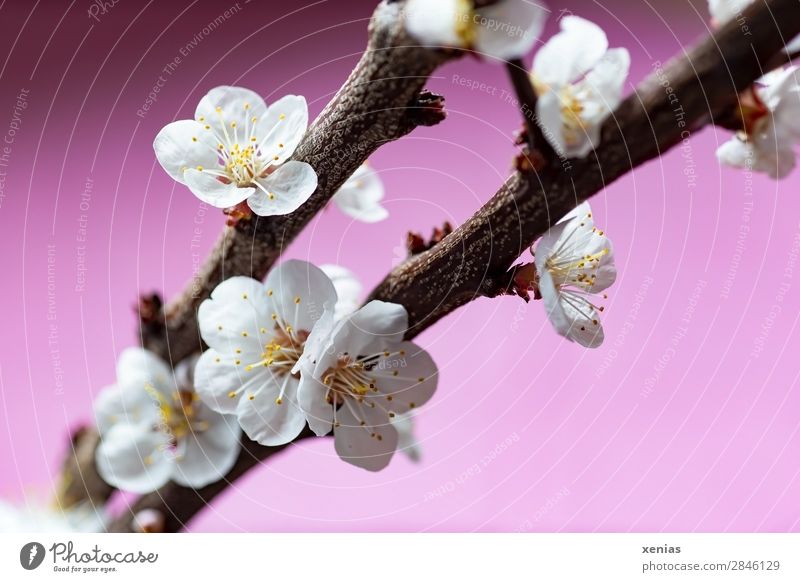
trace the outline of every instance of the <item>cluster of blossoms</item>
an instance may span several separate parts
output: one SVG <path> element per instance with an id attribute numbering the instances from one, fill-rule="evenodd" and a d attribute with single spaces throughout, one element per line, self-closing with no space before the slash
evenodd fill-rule
<path id="1" fill-rule="evenodd" d="M 546 139 L 561 157 L 584 157 L 597 145 L 601 124 L 620 102 L 630 63 L 629 52 L 623 48 L 609 49 L 607 37 L 600 27 L 578 16 L 566 16 L 560 20 L 561 30 L 539 49 L 534 60 L 531 79 L 537 94 L 536 119 Z M 408 32 L 427 45 L 475 50 L 479 54 L 502 60 L 516 59 L 525 55 L 540 35 L 549 12 L 544 4 L 525 1 L 502 0 L 489 7 L 475 7 L 473 0 L 450 0 L 435 2 L 424 0 L 410 0 L 407 7 L 406 24 Z"/>
<path id="2" fill-rule="evenodd" d="M 200 307 L 198 316 L 202 337 L 209 347 L 198 360 L 180 364 L 174 374 L 165 363 L 144 349 L 132 348 L 122 352 L 117 365 L 117 384 L 103 390 L 95 402 L 96 423 L 102 438 L 96 454 L 97 470 L 106 482 L 124 490 L 145 494 L 171 481 L 197 489 L 222 478 L 233 466 L 238 455 L 241 429 L 251 439 L 267 446 L 283 445 L 297 438 L 307 424 L 319 437 L 334 431 L 336 452 L 345 461 L 375 472 L 387 466 L 398 447 L 416 460 L 420 451 L 414 438 L 410 412 L 433 397 L 439 374 L 428 352 L 402 339 L 407 327 L 407 314 L 402 306 L 376 301 L 355 310 L 360 285 L 341 267 L 328 266 L 334 282 L 320 269 L 303 261 L 288 261 L 272 271 L 265 283 L 241 276 L 225 280 Z"/>

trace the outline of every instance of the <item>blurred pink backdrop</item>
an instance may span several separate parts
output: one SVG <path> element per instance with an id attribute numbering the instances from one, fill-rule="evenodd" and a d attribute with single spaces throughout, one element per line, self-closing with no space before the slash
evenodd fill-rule
<path id="1" fill-rule="evenodd" d="M 728 134 L 704 129 L 686 143 L 617 182 L 592 200 L 597 217 L 616 245 L 620 275 L 605 312 L 606 344 L 592 352 L 557 337 L 540 305 L 510 297 L 475 301 L 418 338 L 441 365 L 440 391 L 416 418 L 424 460 L 417 466 L 398 455 L 386 471 L 373 475 L 339 461 L 328 438 L 294 447 L 240 481 L 191 525 L 200 531 L 800 531 L 800 413 L 797 256 L 800 245 L 800 172 L 782 182 L 718 167 L 713 150 Z M 139 292 L 158 290 L 170 297 L 183 287 L 224 224 L 222 213 L 202 206 L 156 164 L 151 145 L 156 132 L 171 120 L 190 117 L 199 98 L 214 85 L 239 84 L 259 91 L 269 101 L 289 92 L 305 95 L 315 116 L 344 80 L 363 49 L 374 0 L 305 3 L 124 0 L 103 9 L 88 0 L 53 2 L 8 0 L 0 4 L 0 131 L 12 141 L 0 173 L 0 237 L 4 272 L 0 366 L 0 496 L 17 499 L 49 492 L 70 428 L 90 418 L 92 397 L 113 380 L 116 354 L 137 341 L 133 306 Z M 447 96 L 448 120 L 384 147 L 370 160 L 385 181 L 390 219 L 378 225 L 355 224 L 332 207 L 319 216 L 285 255 L 348 266 L 371 288 L 399 259 L 406 230 L 428 231 L 445 219 L 459 225 L 502 184 L 515 153 L 511 135 L 520 125 L 502 68 L 467 58 L 439 70 L 429 87 Z M 705 2 L 576 1 L 555 5 L 549 35 L 561 7 L 602 24 L 614 45 L 631 51 L 633 84 L 707 30 Z M 141 111 L 160 74 L 165 80 L 149 110 Z M 202 29 L 228 10 L 234 12 L 206 35 Z M 166 75 L 164 68 L 178 55 L 182 61 Z M 466 87 L 472 80 L 487 84 L 483 90 Z"/>

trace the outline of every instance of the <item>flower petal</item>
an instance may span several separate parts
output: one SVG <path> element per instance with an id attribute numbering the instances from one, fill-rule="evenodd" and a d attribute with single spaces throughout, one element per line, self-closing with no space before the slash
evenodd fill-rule
<path id="1" fill-rule="evenodd" d="M 339 265 L 331 264 L 320 265 L 320 269 L 329 277 L 335 289 L 338 299 L 335 306 L 335 317 L 337 320 L 357 310 L 360 303 L 360 298 L 363 288 L 362 284 L 354 274 L 346 268 Z"/>
<path id="2" fill-rule="evenodd" d="M 419 462 L 422 455 L 422 448 L 420 443 L 414 433 L 414 426 L 413 415 L 409 413 L 396 416 L 392 421 L 392 424 L 398 432 L 398 450 L 407 456 L 413 462 Z"/>
<path id="3" fill-rule="evenodd" d="M 185 183 L 200 200 L 217 208 L 228 208 L 236 205 L 253 195 L 257 190 L 253 187 L 240 187 L 231 182 L 226 183 L 219 180 L 217 176 L 206 170 L 189 169 L 184 172 Z"/>
<path id="4" fill-rule="evenodd" d="M 371 398 L 380 398 L 382 407 L 397 414 L 403 414 L 428 402 L 436 391 L 439 376 L 438 369 L 430 354 L 412 342 L 402 342 L 387 356 L 380 357 L 370 373 L 376 380 L 375 385 L 380 394 Z"/>
<path id="5" fill-rule="evenodd" d="M 185 183 L 184 174 L 187 169 L 200 167 L 211 168 L 217 168 L 219 164 L 216 139 L 202 124 L 192 120 L 180 120 L 167 125 L 158 133 L 154 141 L 153 146 L 157 159 L 166 172 L 178 182 Z"/>
<path id="6" fill-rule="evenodd" d="M 267 159 L 272 159 L 274 164 L 281 164 L 291 157 L 302 139 L 308 127 L 308 109 L 306 100 L 303 96 L 287 95 L 270 105 L 267 114 L 257 125 L 257 135 L 260 145 L 260 150 Z"/>
<path id="7" fill-rule="evenodd" d="M 458 33 L 469 23 L 470 13 L 464 10 L 464 0 L 407 0 L 405 8 L 405 25 L 408 32 L 425 46 L 438 47 L 467 48 L 465 38 Z"/>
<path id="8" fill-rule="evenodd" d="M 393 425 L 379 416 L 375 410 L 362 405 L 358 411 L 359 417 L 355 416 L 348 406 L 344 406 L 337 412 L 337 420 L 339 424 L 334 430 L 335 448 L 340 458 L 349 463 L 370 471 L 380 471 L 388 465 L 397 447 L 399 438 L 397 431 Z M 361 425 L 362 421 L 366 422 L 366 426 Z"/>
<path id="9" fill-rule="evenodd" d="M 240 397 L 237 414 L 241 426 L 249 438 L 264 446 L 278 446 L 293 441 L 300 433 L 305 425 L 305 417 L 297 402 L 297 389 L 299 381 L 289 373 L 281 377 L 276 377 L 273 381 L 258 388 L 251 393 L 247 392 Z M 284 390 L 280 396 L 282 386 Z M 278 404 L 279 395 L 281 404 Z"/>
<path id="10" fill-rule="evenodd" d="M 181 455 L 176 457 L 173 473 L 173 480 L 177 483 L 186 487 L 199 488 L 221 480 L 232 468 L 238 458 L 241 431 L 234 418 L 216 414 L 208 418 L 209 428 L 202 432 L 194 432 L 189 434 L 183 439 Z"/>
<path id="11" fill-rule="evenodd" d="M 263 344 L 272 337 L 271 332 L 261 330 L 270 330 L 274 327 L 271 315 L 273 311 L 272 303 L 263 284 L 249 277 L 237 276 L 225 280 L 214 289 L 210 297 L 202 302 L 198 311 L 198 319 L 201 336 L 207 344 L 222 354 L 231 355 L 238 349 L 248 355 L 261 353 Z"/>
<path id="12" fill-rule="evenodd" d="M 407 330 L 408 322 L 408 314 L 402 305 L 375 300 L 368 303 L 357 311 L 345 317 L 331 333 L 330 345 L 325 348 L 327 352 L 335 354 L 347 353 L 353 356 L 366 355 L 394 348 L 402 339 Z"/>
<path id="13" fill-rule="evenodd" d="M 175 382 L 172 372 L 165 362 L 150 351 L 137 347 L 125 348 L 120 354 L 116 366 L 117 383 L 126 389 L 144 390 L 146 386 L 151 386 L 164 396 L 171 396 L 176 388 Z"/>
<path id="14" fill-rule="evenodd" d="M 337 300 L 336 291 L 332 282 L 322 270 L 310 263 L 298 260 L 287 260 L 269 273 L 264 285 L 271 299 L 274 310 L 283 325 L 290 325 L 295 332 L 303 331 L 310 332 L 326 310 L 333 310 Z"/>
<path id="15" fill-rule="evenodd" d="M 133 387 L 123 388 L 118 385 L 113 385 L 103 389 L 95 400 L 93 407 L 98 431 L 101 435 L 105 434 L 113 427 L 121 423 L 140 424 L 151 427 L 159 421 L 158 407 L 154 406 L 152 398 L 148 395 L 143 386 L 139 388 Z"/>
<path id="16" fill-rule="evenodd" d="M 161 432 L 148 430 L 136 425 L 119 424 L 106 433 L 96 451 L 96 462 L 98 473 L 107 483 L 122 490 L 142 494 L 154 491 L 168 482 L 172 473 L 174 461 L 168 454 L 169 437 Z"/>
<path id="17" fill-rule="evenodd" d="M 564 122 L 562 116 L 562 110 L 559 96 L 553 91 L 549 91 L 538 97 L 536 105 L 536 118 L 537 124 L 541 127 L 544 137 L 559 155 L 565 155 L 567 146 L 564 134 Z"/>
<path id="18" fill-rule="evenodd" d="M 326 401 L 327 386 L 313 377 L 313 370 L 302 373 L 298 393 L 298 403 L 311 430 L 318 436 L 324 436 L 331 431 L 333 423 L 333 406 Z"/>
<path id="19" fill-rule="evenodd" d="M 608 43 L 606 35 L 600 27 L 585 19 L 575 16 L 566 16 L 560 20 L 561 31 L 549 39 L 547 43 L 536 53 L 533 63 L 533 74 L 537 82 L 551 88 L 557 88 L 568 84 L 581 78 L 601 59 L 608 49 Z"/>
<path id="20" fill-rule="evenodd" d="M 294 161 L 288 161 L 266 177 L 258 180 L 260 187 L 258 191 L 248 199 L 248 204 L 253 211 L 260 216 L 286 215 L 292 213 L 308 200 L 317 188 L 317 176 L 312 166 L 304 162 Z"/>
<path id="21" fill-rule="evenodd" d="M 343 213 L 357 220 L 368 223 L 373 223 L 386 219 L 390 213 L 379 204 L 384 196 L 384 186 L 378 174 L 366 164 L 362 164 L 333 197 L 333 201 Z"/>
<path id="22" fill-rule="evenodd" d="M 233 353 L 224 355 L 212 349 L 205 351 L 199 360 L 195 372 L 195 379 L 196 391 L 202 400 L 210 409 L 223 414 L 232 414 L 236 412 L 238 405 L 238 400 L 243 393 L 251 393 L 262 388 L 267 383 L 274 382 L 272 372 L 262 366 L 246 371 L 247 366 L 261 359 L 260 354 L 237 354 Z"/>
<path id="23" fill-rule="evenodd" d="M 263 99 L 255 92 L 245 88 L 232 86 L 219 86 L 209 91 L 200 101 L 195 112 L 195 118 L 199 123 L 210 125 L 218 140 L 223 140 L 231 144 L 247 142 L 245 133 L 253 124 L 251 120 L 254 116 L 258 121 L 267 115 L 267 107 Z"/>
<path id="24" fill-rule="evenodd" d="M 473 19 L 476 24 L 474 45 L 478 52 L 503 60 L 519 58 L 527 54 L 541 34 L 549 12 L 542 2 L 536 3 L 529 1 L 505 0 L 480 9 Z"/>
<path id="25" fill-rule="evenodd" d="M 571 294 L 567 291 L 557 291 L 549 272 L 545 270 L 540 275 L 539 287 L 548 317 L 558 333 L 568 339 L 588 348 L 595 348 L 600 346 L 605 338 L 595 309 L 583 301 L 582 296 Z"/>

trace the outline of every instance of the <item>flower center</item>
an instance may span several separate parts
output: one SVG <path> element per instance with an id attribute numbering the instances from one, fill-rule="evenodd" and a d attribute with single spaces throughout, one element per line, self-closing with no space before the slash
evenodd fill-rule
<path id="1" fill-rule="evenodd" d="M 475 25 L 475 12 L 472 0 L 458 0 L 456 10 L 456 14 L 455 31 L 456 35 L 461 41 L 464 47 L 468 48 L 472 47 L 476 37 Z"/>
<path id="2" fill-rule="evenodd" d="M 173 446 L 189 434 L 203 432 L 209 428 L 206 421 L 198 419 L 196 403 L 199 397 L 195 392 L 187 390 L 177 390 L 173 393 L 171 402 L 162 394 L 152 386 L 148 384 L 144 387 L 159 406 L 160 421 L 156 429 L 171 436 Z"/>
<path id="3" fill-rule="evenodd" d="M 582 102 L 575 93 L 572 87 L 568 85 L 562 88 L 560 93 L 561 113 L 563 127 L 562 131 L 565 142 L 568 146 L 573 146 L 579 143 L 585 132 L 586 127 L 582 116 L 584 109 Z"/>

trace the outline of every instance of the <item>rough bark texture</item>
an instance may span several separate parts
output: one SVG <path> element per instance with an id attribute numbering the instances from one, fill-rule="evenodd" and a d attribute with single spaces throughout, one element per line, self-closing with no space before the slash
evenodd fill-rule
<path id="1" fill-rule="evenodd" d="M 114 491 L 113 487 L 105 483 L 97 472 L 95 465 L 95 451 L 100 439 L 99 435 L 95 430 L 88 428 L 80 428 L 72 435 L 69 452 L 62 465 L 60 475 L 60 485 L 58 493 L 58 503 L 61 508 L 70 508 L 85 503 L 101 508 L 108 500 Z"/>
<path id="2" fill-rule="evenodd" d="M 457 308 L 480 296 L 492 297 L 504 292 L 511 282 L 510 268 L 520 255 L 556 221 L 574 207 L 634 168 L 658 156 L 719 116 L 738 107 L 738 93 L 763 74 L 763 65 L 783 49 L 785 39 L 792 39 L 800 30 L 800 3 L 796 0 L 773 0 L 753 4 L 743 15 L 753 35 L 744 35 L 739 24 L 733 21 L 689 52 L 654 72 L 616 110 L 603 127 L 601 143 L 594 154 L 582 160 L 554 160 L 537 173 L 515 173 L 477 213 L 434 248 L 401 264 L 374 289 L 369 298 L 399 303 L 408 309 L 410 321 L 407 339 L 411 338 Z"/>
<path id="3" fill-rule="evenodd" d="M 374 290 L 371 297 L 401 303 L 409 310 L 411 324 L 409 338 L 476 296 L 494 296 L 504 291 L 510 280 L 508 269 L 522 252 L 559 217 L 633 168 L 657 156 L 737 105 L 737 93 L 762 75 L 761 65 L 779 53 L 785 40 L 800 34 L 800 3 L 796 0 L 770 0 L 756 3 L 743 14 L 753 35 L 745 37 L 735 21 L 643 82 L 604 125 L 600 147 L 592 157 L 566 162 L 553 159 L 538 173 L 514 173 L 486 205 L 468 221 L 428 251 L 408 259 Z M 152 340 L 148 346 L 168 357 L 165 340 L 181 339 L 172 354 L 173 361 L 198 348 L 194 310 L 199 302 L 224 277 L 239 273 L 262 277 L 283 248 L 325 203 L 351 172 L 382 142 L 398 138 L 411 129 L 407 109 L 416 99 L 429 73 L 449 55 L 413 48 L 379 50 L 402 41 L 398 18 L 400 2 L 385 0 L 372 23 L 370 49 L 341 91 L 310 130 L 295 158 L 311 162 L 320 175 L 320 186 L 311 201 L 296 214 L 228 230 L 202 274 L 202 293 L 195 299 L 179 298 L 169 312 L 168 335 L 160 341 Z M 177 531 L 240 475 L 287 447 L 266 448 L 245 440 L 240 458 L 225 480 L 196 491 L 171 483 L 137 502 L 111 526 L 111 531 L 134 531 L 132 517 L 147 509 L 164 515 L 164 531 Z M 344 161 L 336 157 L 343 147 L 350 155 Z"/>
<path id="4" fill-rule="evenodd" d="M 453 55 L 416 47 L 406 34 L 400 17 L 402 3 L 384 2 L 376 9 L 370 24 L 367 50 L 344 85 L 311 126 L 294 154 L 293 159 L 309 163 L 316 171 L 319 181 L 317 189 L 307 202 L 291 215 L 242 220 L 235 226 L 225 228 L 208 259 L 182 294 L 166 307 L 158 325 L 151 322 L 141 328 L 143 345 L 174 364 L 201 349 L 196 317 L 197 307 L 220 282 L 232 276 L 243 275 L 262 279 L 286 247 L 327 203 L 349 176 L 382 144 L 398 139 L 421 125 L 433 125 L 443 118 L 441 103 L 436 97 L 422 91 L 432 71 Z"/>

